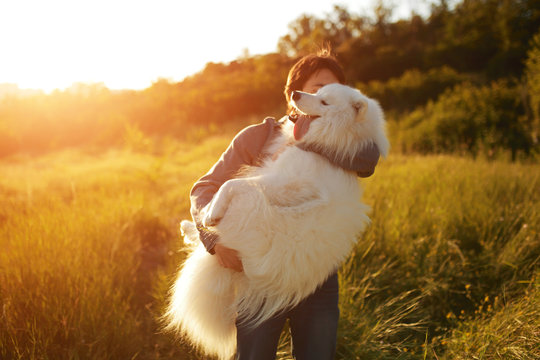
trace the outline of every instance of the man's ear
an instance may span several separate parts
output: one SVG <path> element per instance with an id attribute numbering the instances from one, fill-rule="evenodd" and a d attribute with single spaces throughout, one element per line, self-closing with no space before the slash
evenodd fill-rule
<path id="1" fill-rule="evenodd" d="M 353 103 L 353 107 L 357 113 L 357 120 L 361 121 L 363 118 L 365 113 L 366 113 L 368 106 L 368 102 L 364 99 L 360 99 L 362 98 L 355 100 Z"/>

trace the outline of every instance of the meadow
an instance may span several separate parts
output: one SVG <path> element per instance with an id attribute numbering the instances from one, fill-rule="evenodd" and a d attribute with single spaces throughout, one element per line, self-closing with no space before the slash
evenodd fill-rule
<path id="1" fill-rule="evenodd" d="M 189 190 L 194 181 L 205 173 L 229 143 L 233 131 L 200 141 L 143 141 L 137 146 L 107 150 L 68 149 L 33 157 L 16 155 L 0 160 L 0 359 L 199 359 L 186 344 L 161 330 L 160 319 L 175 272 L 184 257 L 178 223 L 189 216 Z M 380 163 L 373 177 L 359 180 L 365 190 L 364 199 L 372 208 L 372 223 L 340 271 L 340 321 L 336 359 L 540 359 L 540 234 L 540 165 L 536 163 L 516 163 L 443 155 L 418 156 L 393 153 Z M 284 332 L 278 358 L 288 359 L 289 338 Z"/>

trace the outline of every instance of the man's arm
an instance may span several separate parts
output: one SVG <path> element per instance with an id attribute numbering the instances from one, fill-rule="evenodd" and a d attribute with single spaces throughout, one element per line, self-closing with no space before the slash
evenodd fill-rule
<path id="1" fill-rule="evenodd" d="M 351 169 L 355 171 L 359 177 L 368 177 L 372 175 L 378 162 L 380 154 L 379 150 L 376 144 L 370 143 L 360 151 L 356 155 L 351 164 Z"/>
<path id="2" fill-rule="evenodd" d="M 217 234 L 211 232 L 202 225 L 203 215 L 203 210 L 210 202 L 215 194 L 226 181 L 233 178 L 242 167 L 254 165 L 258 160 L 265 144 L 277 123 L 272 119 L 267 119 L 262 123 L 250 126 L 241 131 L 233 140 L 229 146 L 220 158 L 208 172 L 195 183 L 190 192 L 191 208 L 191 215 L 196 224 L 201 240 L 209 253 L 214 254 L 214 247 L 218 239 Z"/>
<path id="3" fill-rule="evenodd" d="M 318 148 L 301 143 L 297 145 L 302 150 L 314 152 L 326 158 L 335 165 L 343 169 L 356 172 L 359 177 L 368 177 L 372 175 L 378 162 L 380 155 L 377 145 L 373 143 L 369 143 L 360 150 L 351 158 L 343 158 L 334 153 L 322 150 Z"/>

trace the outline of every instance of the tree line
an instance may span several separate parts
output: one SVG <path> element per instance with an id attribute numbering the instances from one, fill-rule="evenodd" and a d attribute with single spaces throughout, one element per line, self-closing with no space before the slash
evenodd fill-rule
<path id="1" fill-rule="evenodd" d="M 120 144 L 133 129 L 147 136 L 170 136 L 181 139 L 197 128 L 217 128 L 221 125 L 251 116 L 281 116 L 285 110 L 284 86 L 288 70 L 298 57 L 317 50 L 322 44 L 329 44 L 344 67 L 349 83 L 380 101 L 386 111 L 394 146 L 404 151 L 427 153 L 447 152 L 494 156 L 502 152 L 510 152 L 513 159 L 538 155 L 540 119 L 540 0 L 462 0 L 451 4 L 446 0 L 432 4 L 429 16 L 412 15 L 407 19 L 392 20 L 392 8 L 378 2 L 371 16 L 352 13 L 346 7 L 336 6 L 322 17 L 303 14 L 290 24 L 288 33 L 279 38 L 276 53 L 243 57 L 229 63 L 208 63 L 202 71 L 176 83 L 161 78 L 145 90 L 114 92 L 99 84 L 81 85 L 75 89 L 19 98 L 11 96 L 0 99 L 0 157 L 22 151 L 40 153 L 65 147 L 82 145 L 113 146 Z"/>

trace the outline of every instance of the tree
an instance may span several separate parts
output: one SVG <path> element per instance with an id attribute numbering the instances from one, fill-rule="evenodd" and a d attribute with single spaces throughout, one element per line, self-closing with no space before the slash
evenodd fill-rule
<path id="1" fill-rule="evenodd" d="M 530 40 L 530 48 L 528 52 L 528 57 L 526 63 L 526 78 L 531 109 L 533 117 L 532 128 L 533 141 L 538 144 L 540 133 L 540 31 Z"/>
<path id="2" fill-rule="evenodd" d="M 324 19 L 304 14 L 289 24 L 289 33 L 281 37 L 278 42 L 278 51 L 282 54 L 292 57 L 298 57 L 315 51 L 323 45 L 329 44 L 334 50 L 351 39 L 361 35 L 366 23 L 366 19 L 352 14 L 344 7 L 336 5 L 331 13 L 326 14 Z"/>
<path id="3" fill-rule="evenodd" d="M 443 31 L 433 50 L 432 60 L 440 66 L 446 64 L 460 71 L 469 71 L 482 72 L 491 79 L 512 76 L 520 76 L 523 70 L 523 63 L 526 57 L 526 44 L 540 26 L 540 4 L 538 0 L 464 0 L 455 6 L 454 10 L 446 16 L 443 25 Z"/>

